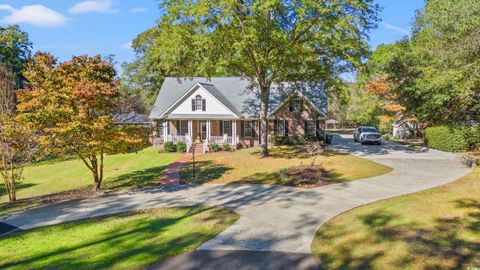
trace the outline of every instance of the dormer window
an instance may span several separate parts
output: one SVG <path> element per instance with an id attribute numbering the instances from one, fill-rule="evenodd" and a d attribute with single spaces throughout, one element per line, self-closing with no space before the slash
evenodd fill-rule
<path id="1" fill-rule="evenodd" d="M 301 97 L 294 97 L 292 100 L 291 107 L 291 111 L 294 112 L 300 112 L 302 108 L 302 102 L 300 98 Z"/>
<path id="2" fill-rule="evenodd" d="M 206 111 L 206 103 L 205 99 L 204 98 L 203 100 L 201 95 L 196 95 L 194 99 L 192 99 L 192 111 Z"/>

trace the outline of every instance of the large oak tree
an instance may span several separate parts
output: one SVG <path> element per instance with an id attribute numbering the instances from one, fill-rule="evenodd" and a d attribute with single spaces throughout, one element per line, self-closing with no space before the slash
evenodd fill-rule
<path id="1" fill-rule="evenodd" d="M 376 26 L 378 7 L 372 0 L 314 0 L 290 1 L 270 0 L 266 1 L 210 0 L 189 1 L 183 0 L 166 0 L 161 2 L 162 15 L 157 26 L 139 35 L 133 45 L 138 54 L 138 62 L 135 68 L 143 71 L 148 70 L 152 72 L 148 77 L 159 80 L 165 76 L 188 76 L 240 75 L 249 78 L 259 93 L 261 104 L 260 112 L 262 137 L 261 141 L 263 157 L 268 155 L 267 137 L 267 109 L 269 104 L 270 88 L 273 83 L 288 80 L 295 81 L 320 82 L 327 87 L 339 82 L 340 74 L 353 70 L 368 53 L 367 36 L 369 30 Z"/>

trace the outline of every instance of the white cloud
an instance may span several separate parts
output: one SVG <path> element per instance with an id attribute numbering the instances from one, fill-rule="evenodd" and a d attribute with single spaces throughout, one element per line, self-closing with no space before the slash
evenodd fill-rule
<path id="1" fill-rule="evenodd" d="M 128 42 L 123 44 L 120 46 L 124 49 L 132 49 L 132 41 L 130 41 Z"/>
<path id="2" fill-rule="evenodd" d="M 148 8 L 144 7 L 139 7 L 131 9 L 131 12 L 134 13 L 141 13 L 148 12 Z"/>
<path id="3" fill-rule="evenodd" d="M 19 9 L 16 9 L 9 5 L 0 5 L 0 10 L 5 10 L 11 12 L 11 14 L 3 18 L 1 21 L 5 23 L 12 24 L 24 23 L 29 24 L 36 26 L 43 27 L 54 27 L 61 26 L 66 24 L 67 18 L 61 14 L 45 6 L 41 5 L 30 5 L 24 6 Z"/>
<path id="4" fill-rule="evenodd" d="M 410 33 L 410 31 L 406 29 L 400 27 L 387 23 L 381 22 L 381 25 L 385 28 L 399 32 L 403 34 L 409 35 Z"/>
<path id="5" fill-rule="evenodd" d="M 69 9 L 69 12 L 74 14 L 83 13 L 95 12 L 106 13 L 113 13 L 118 11 L 114 9 L 112 9 L 112 1 L 108 0 L 91 0 L 87 1 L 79 2 Z"/>

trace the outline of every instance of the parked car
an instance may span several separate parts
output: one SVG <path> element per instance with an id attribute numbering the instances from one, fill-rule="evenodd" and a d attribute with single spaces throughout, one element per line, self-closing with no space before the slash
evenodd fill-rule
<path id="1" fill-rule="evenodd" d="M 355 142 L 360 142 L 361 144 L 372 143 L 380 145 L 382 141 L 382 137 L 381 135 L 375 127 L 365 126 L 359 126 L 355 131 L 353 136 Z"/>

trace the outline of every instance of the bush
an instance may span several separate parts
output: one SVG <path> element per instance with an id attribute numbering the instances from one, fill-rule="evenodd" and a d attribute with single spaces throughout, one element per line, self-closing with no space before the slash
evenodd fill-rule
<path id="1" fill-rule="evenodd" d="M 290 144 L 295 145 L 302 145 L 306 144 L 307 141 L 305 137 L 300 135 L 299 137 L 299 135 L 295 135 L 295 136 L 290 137 Z"/>
<path id="2" fill-rule="evenodd" d="M 433 148 L 444 151 L 452 152 L 465 151 L 469 149 L 469 142 L 467 141 L 471 128 L 454 127 L 442 125 L 442 126 L 429 127 L 425 131 L 425 145 L 428 147 Z"/>
<path id="3" fill-rule="evenodd" d="M 186 153 L 187 149 L 186 144 L 185 142 L 178 142 L 176 146 L 177 147 L 177 151 L 180 152 Z"/>
<path id="4" fill-rule="evenodd" d="M 221 147 L 223 151 L 231 151 L 231 149 L 230 144 L 225 144 L 227 143 L 221 145 L 223 146 Z"/>
<path id="5" fill-rule="evenodd" d="M 165 142 L 164 147 L 165 152 L 175 152 L 177 151 L 177 147 L 173 142 L 169 141 L 167 142 Z"/>
<path id="6" fill-rule="evenodd" d="M 217 143 L 214 143 L 210 144 L 210 149 L 212 152 L 216 152 L 219 151 L 219 145 Z"/>

